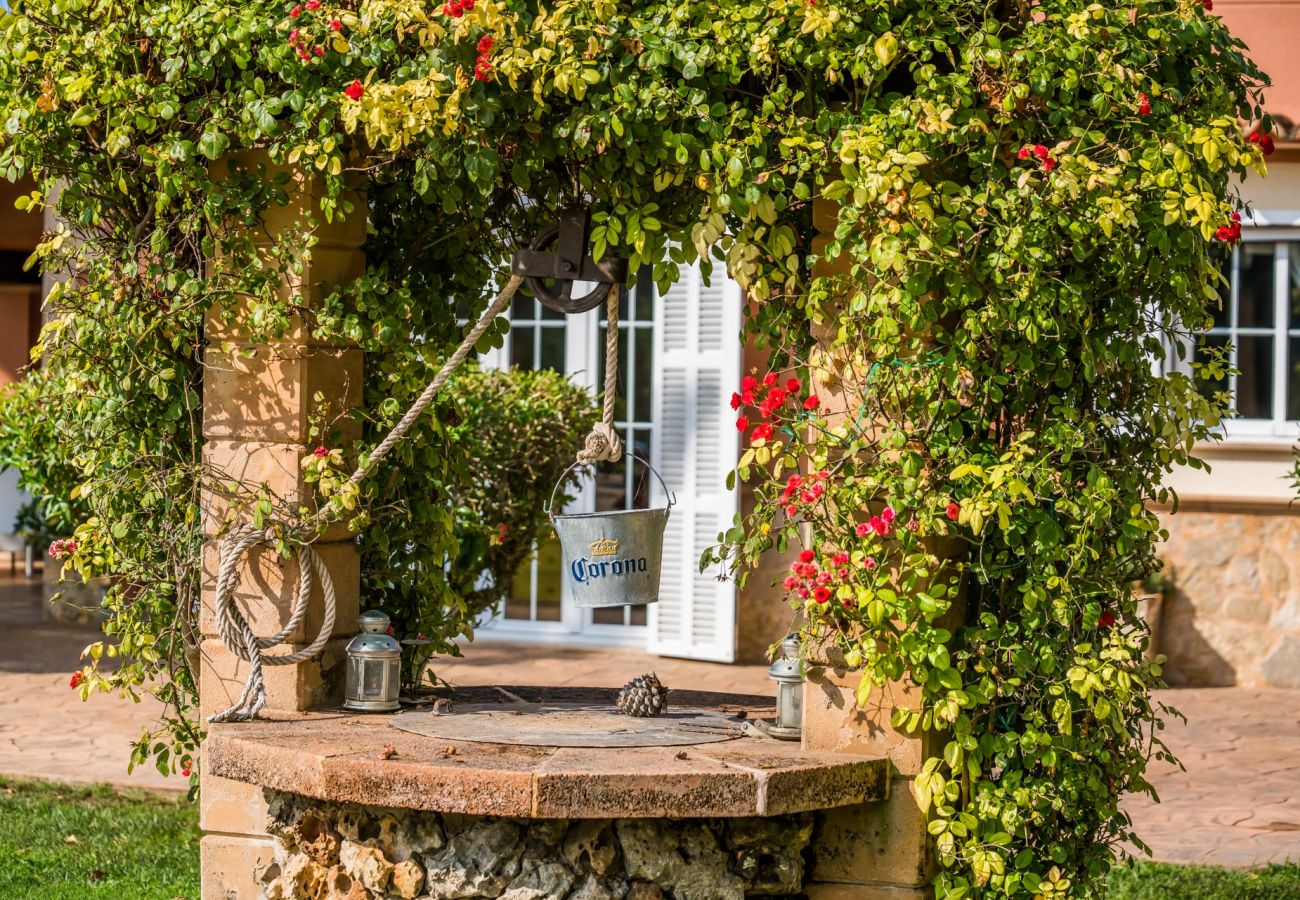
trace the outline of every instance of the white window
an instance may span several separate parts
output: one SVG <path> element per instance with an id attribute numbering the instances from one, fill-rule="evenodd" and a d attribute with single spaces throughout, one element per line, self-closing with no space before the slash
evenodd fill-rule
<path id="1" fill-rule="evenodd" d="M 1227 437 L 1295 439 L 1300 423 L 1300 235 L 1248 228 L 1239 244 L 1224 261 L 1229 285 L 1222 292 L 1222 307 L 1214 311 L 1214 326 L 1196 338 L 1197 348 L 1232 346 L 1230 358 L 1232 368 L 1239 371 L 1226 382 L 1204 382 L 1206 391 L 1228 389 L 1232 398 L 1232 417 L 1224 425 Z"/>
<path id="2" fill-rule="evenodd" d="M 735 584 L 698 571 L 699 556 L 730 525 L 738 507 L 735 491 L 726 491 L 725 480 L 737 457 L 737 435 L 727 401 L 739 378 L 743 347 L 740 340 L 741 291 L 718 266 L 708 287 L 704 286 L 697 267 L 687 267 L 667 295 L 659 296 L 646 270 L 620 305 L 620 368 L 615 420 L 627 450 L 651 462 L 662 474 L 677 499 L 666 530 L 659 603 L 643 606 L 577 609 L 563 575 L 560 546 L 553 537 L 539 542 L 533 557 L 520 568 L 497 616 L 485 623 L 480 635 L 543 642 L 618 644 L 644 647 L 662 654 L 729 661 L 734 658 Z M 485 365 L 556 369 L 599 395 L 604 376 L 605 317 L 603 308 L 569 318 L 549 311 L 531 298 L 517 297 L 511 307 L 511 329 L 503 347 L 484 356 Z M 583 512 L 660 506 L 667 502 L 660 485 L 643 466 L 626 456 L 620 464 L 602 464 L 595 484 L 588 480 L 568 511 Z"/>

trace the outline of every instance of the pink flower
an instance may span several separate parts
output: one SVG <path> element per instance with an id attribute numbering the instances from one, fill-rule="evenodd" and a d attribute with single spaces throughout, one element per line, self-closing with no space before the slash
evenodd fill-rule
<path id="1" fill-rule="evenodd" d="M 881 536 L 888 536 L 892 529 L 891 524 L 879 516 L 874 516 L 869 519 L 867 523 L 872 531 Z"/>
<path id="2" fill-rule="evenodd" d="M 879 516 L 885 523 L 892 523 L 896 518 L 896 513 L 890 506 L 886 506 Z"/>
<path id="3" fill-rule="evenodd" d="M 326 54 L 322 46 L 318 45 L 313 48 L 313 53 L 316 57 L 321 58 Z"/>
<path id="4" fill-rule="evenodd" d="M 329 454 L 329 450 L 324 446 L 320 444 L 313 452 L 315 457 L 320 458 L 326 458 Z"/>
<path id="5" fill-rule="evenodd" d="M 306 0 L 305 6 L 309 10 L 316 11 L 321 5 L 321 0 Z"/>
<path id="6" fill-rule="evenodd" d="M 874 557 L 867 556 L 863 562 L 863 566 L 868 570 L 873 570 L 877 567 L 877 563 Z"/>
<path id="7" fill-rule="evenodd" d="M 855 535 L 860 538 L 865 537 L 872 531 L 870 524 L 865 522 L 863 523 L 858 523 L 855 528 Z"/>
<path id="8" fill-rule="evenodd" d="M 359 101 L 364 93 L 364 86 L 358 78 L 346 88 L 344 92 L 352 101 Z"/>
<path id="9" fill-rule="evenodd" d="M 908 520 L 905 526 L 910 532 L 919 532 L 920 523 L 914 516 Z"/>
<path id="10" fill-rule="evenodd" d="M 292 44 L 296 43 L 298 39 L 301 31 L 297 28 L 293 28 L 290 32 L 288 36 L 288 42 Z"/>
<path id="11" fill-rule="evenodd" d="M 947 507 L 945 513 L 949 520 L 956 521 L 960 515 L 960 508 L 958 504 L 954 502 L 950 502 Z"/>
<path id="12" fill-rule="evenodd" d="M 301 6 L 295 5 L 291 10 L 289 14 L 290 18 L 294 19 L 298 18 L 301 14 Z"/>
<path id="13" fill-rule="evenodd" d="M 343 27 L 343 23 L 338 19 L 336 18 L 331 21 L 329 25 L 330 29 L 336 32 L 341 31 Z"/>
<path id="14" fill-rule="evenodd" d="M 1018 158 L 1022 160 L 1029 159 L 1033 152 L 1033 150 L 1029 145 L 1025 145 L 1018 151 Z"/>
<path id="15" fill-rule="evenodd" d="M 786 506 L 785 511 L 787 516 L 792 518 L 796 516 L 798 512 L 798 507 L 794 504 L 790 504 Z"/>
<path id="16" fill-rule="evenodd" d="M 1138 111 L 1139 115 L 1144 116 L 1150 115 L 1152 108 L 1148 97 L 1146 93 L 1140 92 L 1138 96 Z"/>
<path id="17" fill-rule="evenodd" d="M 799 580 L 794 574 L 786 577 L 782 583 L 785 589 L 792 590 L 799 586 Z"/>

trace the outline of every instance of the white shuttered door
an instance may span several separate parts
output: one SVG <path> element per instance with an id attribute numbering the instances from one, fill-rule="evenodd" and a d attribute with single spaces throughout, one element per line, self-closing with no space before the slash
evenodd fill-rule
<path id="1" fill-rule="evenodd" d="M 726 489 L 726 477 L 738 457 L 738 438 L 728 400 L 739 377 L 742 346 L 739 336 L 742 297 L 740 287 L 716 265 L 709 285 L 704 284 L 698 267 L 690 266 L 667 294 L 657 298 L 655 339 L 654 424 L 652 461 L 678 499 L 665 530 L 660 601 L 649 606 L 649 650 L 664 655 L 729 662 L 735 657 L 735 583 L 717 580 L 715 570 L 699 573 L 699 557 L 730 526 L 737 509 L 737 494 Z M 665 503 L 660 485 L 654 484 L 654 505 Z"/>

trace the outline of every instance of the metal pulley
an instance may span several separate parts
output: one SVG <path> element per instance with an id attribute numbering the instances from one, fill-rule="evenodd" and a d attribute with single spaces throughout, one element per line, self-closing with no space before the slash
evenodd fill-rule
<path id="1" fill-rule="evenodd" d="M 628 259 L 607 256 L 595 261 L 588 253 L 590 222 L 590 212 L 586 209 L 565 210 L 558 222 L 537 236 L 527 248 L 521 248 L 513 254 L 511 266 L 513 274 L 524 276 L 526 285 L 542 304 L 552 310 L 565 314 L 581 313 L 595 308 L 603 302 L 611 289 L 626 282 L 628 278 Z M 585 282 L 595 285 L 590 291 L 577 297 L 572 296 L 576 282 Z"/>

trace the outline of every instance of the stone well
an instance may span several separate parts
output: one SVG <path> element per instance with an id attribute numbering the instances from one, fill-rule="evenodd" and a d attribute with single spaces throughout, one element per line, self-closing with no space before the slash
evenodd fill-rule
<path id="1" fill-rule="evenodd" d="M 917 900 L 931 873 L 924 823 L 907 786 L 925 747 L 878 724 L 889 720 L 854 710 L 851 674 L 812 672 L 806 692 L 804 741 L 789 744 L 743 730 L 746 719 L 771 716 L 772 699 L 679 691 L 669 694 L 671 710 L 708 711 L 729 721 L 730 733 L 668 746 L 563 746 L 564 741 L 523 745 L 432 728 L 439 736 L 394 728 L 394 716 L 341 713 L 344 648 L 361 604 L 356 540 L 342 528 L 332 528 L 315 546 L 334 579 L 339 615 L 323 653 L 310 661 L 267 669 L 264 718 L 248 723 L 211 725 L 200 752 L 203 900 L 253 900 L 260 897 L 348 898 L 585 898 L 723 900 L 747 896 L 806 896 L 815 900 Z M 342 413 L 360 402 L 362 355 L 354 348 L 320 345 L 303 326 L 270 345 L 246 342 L 239 322 L 212 316 L 204 389 L 205 463 L 255 496 L 262 489 L 292 505 L 306 496 L 299 463 L 310 450 L 309 415 L 321 402 Z M 204 716 L 230 706 L 243 688 L 248 666 L 219 639 L 213 616 L 218 543 L 223 528 L 249 513 L 216 490 L 205 497 L 205 547 L 199 646 L 200 704 Z M 331 288 L 364 272 L 365 216 L 313 226 L 301 272 L 286 280 L 282 289 L 306 314 Z M 257 549 L 241 559 L 235 601 L 257 634 L 274 634 L 289 616 L 297 581 L 296 564 Z M 254 240 L 294 227 L 319 206 L 320 182 L 312 175 L 290 170 L 289 205 L 269 215 Z M 454 702 L 540 704 L 547 696 L 518 686 L 503 692 L 460 691 Z M 290 650 L 304 646 L 323 619 L 318 585 Z M 612 695 L 587 692 L 573 702 L 607 707 Z M 628 722 L 609 715 L 611 734 Z M 521 722 L 547 713 L 523 709 Z"/>

